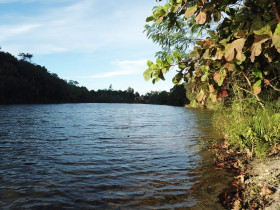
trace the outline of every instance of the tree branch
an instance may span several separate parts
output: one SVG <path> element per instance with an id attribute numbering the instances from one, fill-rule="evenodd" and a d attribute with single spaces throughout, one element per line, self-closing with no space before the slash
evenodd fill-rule
<path id="1" fill-rule="evenodd" d="M 278 23 L 280 23 L 280 18 L 277 8 L 276 4 L 274 0 L 270 0 L 272 7 L 274 11 L 275 17 L 276 18 Z"/>
<path id="2" fill-rule="evenodd" d="M 251 83 L 249 79 L 243 71 L 242 72 L 243 75 L 247 81 L 249 85 L 251 90 L 252 90 L 252 92 L 256 98 L 258 102 L 263 109 L 264 110 L 266 110 L 263 103 L 262 102 L 257 94 L 255 94 Z"/>
<path id="3" fill-rule="evenodd" d="M 270 84 L 268 85 L 270 86 L 276 91 L 280 92 L 280 89 L 278 89 Z"/>
<path id="4" fill-rule="evenodd" d="M 235 4 L 243 7 L 250 10 L 251 8 L 239 3 L 235 3 Z"/>

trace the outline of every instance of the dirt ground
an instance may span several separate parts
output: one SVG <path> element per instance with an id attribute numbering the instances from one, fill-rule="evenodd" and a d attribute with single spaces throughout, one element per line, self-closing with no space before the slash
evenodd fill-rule
<path id="1" fill-rule="evenodd" d="M 235 175 L 234 181 L 230 185 L 221 195 L 220 199 L 226 209 L 231 209 L 235 210 L 244 209 L 252 209 L 280 210 L 280 154 L 279 150 L 269 157 L 261 159 L 252 158 L 252 154 L 249 150 L 244 152 L 245 153 L 235 152 L 225 141 L 223 144 L 214 146 L 212 149 L 216 154 L 217 157 L 216 162 L 217 167 L 225 168 L 232 171 Z"/>

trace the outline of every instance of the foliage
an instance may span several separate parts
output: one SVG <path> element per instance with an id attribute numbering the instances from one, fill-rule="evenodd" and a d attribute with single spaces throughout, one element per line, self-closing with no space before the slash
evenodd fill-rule
<path id="1" fill-rule="evenodd" d="M 266 108 L 268 109 L 264 110 L 253 101 L 249 101 L 245 102 L 235 101 L 231 108 L 221 109 L 217 110 L 214 116 L 214 120 L 215 126 L 225 133 L 237 150 L 238 148 L 243 150 L 248 147 L 257 157 L 262 157 L 266 156 L 271 149 L 275 148 L 276 145 L 280 143 L 280 103 L 267 104 Z M 272 118 L 270 119 L 267 118 L 267 113 Z"/>
<path id="2" fill-rule="evenodd" d="M 30 63 L 31 61 L 31 57 L 32 59 L 33 55 L 28 53 L 19 53 L 19 55 L 17 55 L 23 59 L 21 60 L 25 60 L 29 59 Z"/>
<path id="3" fill-rule="evenodd" d="M 147 22 L 152 22 L 151 26 L 146 26 L 147 36 L 160 45 L 163 51 L 157 58 L 156 62 L 148 61 L 148 68 L 144 73 L 145 80 L 152 79 L 153 83 L 164 79 L 164 75 L 173 67 L 177 68 L 177 73 L 173 79 L 174 85 L 184 83 L 187 87 L 188 96 L 191 100 L 191 106 L 203 105 L 207 106 L 214 103 L 221 103 L 221 109 L 226 115 L 224 120 L 226 125 L 230 125 L 225 131 L 240 145 L 254 150 L 258 148 L 266 148 L 265 143 L 272 145 L 279 142 L 278 127 L 280 119 L 274 117 L 279 115 L 279 109 L 270 105 L 279 102 L 280 82 L 280 2 L 272 0 L 169 0 L 164 4 L 159 0 L 158 6 L 154 7 L 152 15 L 147 18 Z M 188 51 L 184 46 L 188 46 L 193 42 L 193 49 Z M 175 39 L 176 35 L 185 39 Z M 158 36 L 154 35 L 155 32 L 159 32 Z"/>
<path id="4" fill-rule="evenodd" d="M 152 91 L 148 93 L 144 96 L 144 102 L 147 103 L 152 104 L 169 105 L 178 106 L 182 106 L 187 103 L 189 103 L 189 101 L 186 96 L 186 93 L 184 85 L 183 84 L 181 85 L 174 86 L 171 90 L 170 88 L 170 92 L 164 91 Z"/>
<path id="5" fill-rule="evenodd" d="M 94 91 L 94 90 L 89 91 L 86 87 L 79 87 L 79 82 L 71 80 L 67 81 L 60 78 L 54 73 L 49 73 L 46 68 L 26 61 L 25 59 L 18 59 L 8 53 L 0 52 L 0 104 L 45 103 L 80 103 L 84 102 L 99 103 L 143 103 L 164 104 L 182 106 L 186 101 L 185 90 L 183 86 L 179 86 L 172 88 L 169 93 L 165 91 L 159 92 L 152 92 L 142 96 L 132 88 L 128 86 L 127 90 L 114 90 L 111 84 L 108 89 Z"/>
<path id="6" fill-rule="evenodd" d="M 208 100 L 217 101 L 221 101 L 225 98 L 234 94 L 233 88 L 237 88 L 253 95 L 258 99 L 260 93 L 269 89 L 279 90 L 280 70 L 279 56 L 280 48 L 280 25 L 277 21 L 270 1 L 266 0 L 255 1 L 249 0 L 245 1 L 229 0 L 200 0 L 196 1 L 192 0 L 177 1 L 171 0 L 164 5 L 155 7 L 152 16 L 147 18 L 147 21 L 154 21 L 150 28 L 165 30 L 166 36 L 163 43 L 161 35 L 165 32 L 162 32 L 157 36 L 151 36 L 151 29 L 147 32 L 148 36 L 161 45 L 163 49 L 168 55 L 162 59 L 158 58 L 155 63 L 148 61 L 148 68 L 144 73 L 144 78 L 148 80 L 153 77 L 153 83 L 161 79 L 164 80 L 164 74 L 168 72 L 172 66 L 179 66 L 178 74 L 174 77 L 173 82 L 178 85 L 183 80 L 189 85 L 189 89 L 196 93 L 196 101 L 204 105 Z M 170 52 L 170 46 L 174 40 L 175 35 L 188 33 L 177 32 L 176 27 L 179 31 L 189 29 L 189 42 L 197 29 L 205 31 L 207 37 L 202 40 L 197 40 L 192 51 L 188 53 L 183 53 L 176 51 Z M 175 47 L 179 44 L 185 47 L 186 43 L 185 39 L 176 42 Z M 211 27 L 215 22 L 219 23 L 214 27 L 218 32 L 214 32 Z M 159 25 L 155 27 L 155 23 Z M 242 2 L 244 5 L 240 6 Z"/>
<path id="7" fill-rule="evenodd" d="M 124 91 L 118 90 L 113 90 L 112 84 L 111 86 L 110 84 L 109 89 L 99 90 L 97 91 L 91 90 L 90 93 L 93 99 L 93 102 L 98 103 L 132 103 L 136 102 L 135 99 L 140 96 L 138 92 L 134 92 L 134 89 L 130 87 L 128 87 L 128 89 Z"/>
<path id="8" fill-rule="evenodd" d="M 57 74 L 49 73 L 46 68 L 26 61 L 23 59 L 19 60 L 10 54 L 4 52 L 0 52 L 0 104 L 39 103 L 61 103 L 84 102 L 107 102 L 130 103 L 134 102 L 135 97 L 139 96 L 139 93 L 134 93 L 134 89 L 130 88 L 125 91 L 114 91 L 112 88 L 109 90 L 88 91 L 87 87 L 79 87 L 78 82 L 73 80 L 67 81 L 59 78 Z"/>

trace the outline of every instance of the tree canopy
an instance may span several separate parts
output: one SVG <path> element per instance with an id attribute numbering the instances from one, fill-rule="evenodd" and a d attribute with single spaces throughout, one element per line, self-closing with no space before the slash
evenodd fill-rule
<path id="1" fill-rule="evenodd" d="M 223 101 L 228 98 L 239 97 L 246 95 L 251 95 L 261 106 L 266 97 L 277 99 L 279 95 L 280 88 L 279 84 L 280 80 L 280 19 L 279 15 L 280 3 L 272 0 L 168 0 L 165 4 L 158 0 L 159 4 L 153 8 L 153 14 L 145 21 L 153 23 L 146 26 L 145 29 L 147 36 L 162 47 L 162 51 L 156 54 L 157 62 L 147 61 L 148 68 L 144 73 L 145 80 L 152 79 L 153 83 L 160 80 L 164 80 L 164 74 L 168 72 L 170 68 L 176 66 L 178 72 L 173 79 L 174 84 L 179 84 L 183 81 L 188 85 L 188 89 L 194 96 L 192 105 L 198 103 L 203 105 L 212 102 Z"/>

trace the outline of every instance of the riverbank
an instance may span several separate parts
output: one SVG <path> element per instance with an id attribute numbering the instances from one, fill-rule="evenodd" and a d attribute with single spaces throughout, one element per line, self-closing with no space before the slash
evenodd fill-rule
<path id="1" fill-rule="evenodd" d="M 233 182 L 220 195 L 220 200 L 225 208 L 236 209 L 234 210 L 243 209 L 265 209 L 269 210 L 276 209 L 280 209 L 280 147 L 275 148 L 266 158 L 260 159 L 253 159 L 252 154 L 248 149 L 245 153 L 237 152 L 231 148 L 227 141 L 225 141 L 221 144 L 212 146 L 211 149 L 216 155 L 216 164 L 218 167 L 227 169 L 232 171 L 235 175 Z"/>

